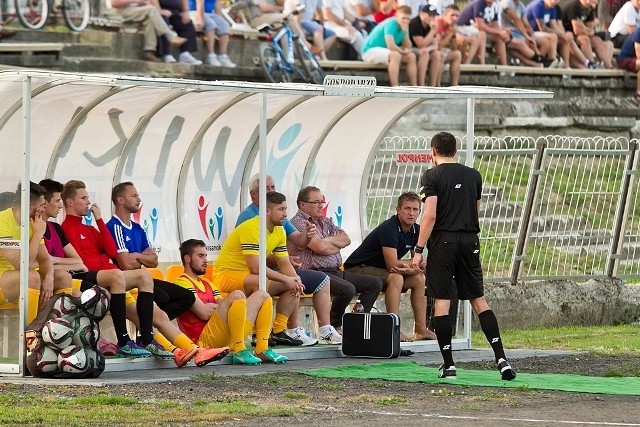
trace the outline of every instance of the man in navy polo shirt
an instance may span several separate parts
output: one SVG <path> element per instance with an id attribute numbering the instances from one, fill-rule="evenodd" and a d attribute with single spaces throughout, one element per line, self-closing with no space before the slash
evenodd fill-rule
<path id="1" fill-rule="evenodd" d="M 617 62 L 618 68 L 634 72 L 638 74 L 637 79 L 636 93 L 635 95 L 636 99 L 640 99 L 640 27 L 633 32 L 624 42 Z"/>
<path id="2" fill-rule="evenodd" d="M 345 271 L 379 277 L 383 280 L 384 286 L 386 311 L 398 314 L 401 293 L 411 290 L 411 303 L 414 314 L 414 339 L 436 339 L 435 334 L 427 328 L 426 319 L 425 275 L 413 268 L 410 259 L 402 261 L 402 258 L 411 250 L 411 257 L 419 234 L 419 226 L 416 222 L 420 212 L 421 199 L 415 192 L 406 192 L 399 196 L 395 215 L 385 221 L 368 234 L 361 244 L 349 257 L 344 263 Z M 407 337 L 401 334 L 401 341 L 410 341 Z"/>

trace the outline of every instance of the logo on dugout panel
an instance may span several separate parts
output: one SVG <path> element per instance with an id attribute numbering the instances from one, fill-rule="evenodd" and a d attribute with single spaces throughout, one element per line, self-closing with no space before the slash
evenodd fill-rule
<path id="1" fill-rule="evenodd" d="M 220 241 L 222 237 L 224 214 L 221 206 L 209 210 L 210 204 L 208 200 L 202 195 L 200 195 L 197 202 L 199 222 L 202 230 L 207 241 L 215 240 L 217 242 L 211 245 L 207 245 L 207 251 L 213 251 L 220 250 L 221 248 Z"/>
<path id="2" fill-rule="evenodd" d="M 338 205 L 335 210 L 333 216 L 327 215 L 329 211 L 329 207 L 330 203 L 326 201 L 323 195 L 323 201 L 325 201 L 325 206 L 322 210 L 322 215 L 329 218 L 330 221 L 335 223 L 338 228 L 342 228 L 343 216 L 343 209 L 341 205 Z"/>
<path id="3" fill-rule="evenodd" d="M 133 220 L 141 225 L 146 234 L 150 244 L 156 251 L 158 254 L 161 250 L 161 248 L 158 244 L 157 246 L 156 243 L 158 232 L 158 228 L 159 212 L 157 208 L 153 207 L 150 211 L 148 215 L 143 215 L 144 204 L 142 204 L 137 212 L 133 214 Z"/>

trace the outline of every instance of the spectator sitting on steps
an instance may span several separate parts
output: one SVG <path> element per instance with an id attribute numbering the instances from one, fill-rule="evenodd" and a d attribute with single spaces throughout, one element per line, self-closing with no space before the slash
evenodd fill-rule
<path id="1" fill-rule="evenodd" d="M 575 36 L 576 42 L 586 58 L 590 61 L 589 68 L 597 68 L 593 64 L 596 58 L 603 62 L 605 68 L 609 69 L 613 68 L 612 64 L 613 50 L 613 43 L 609 40 L 605 41 L 595 30 L 599 22 L 595 15 L 595 9 L 597 6 L 597 0 L 572 0 L 563 4 L 562 9 L 562 18 L 565 31 L 571 31 Z"/>
<path id="2" fill-rule="evenodd" d="M 257 28 L 265 24 L 273 24 L 282 21 L 284 17 L 283 11 L 284 5 L 284 0 L 249 0 L 249 6 L 250 24 L 252 28 Z"/>
<path id="3" fill-rule="evenodd" d="M 160 7 L 156 0 L 112 0 L 111 4 L 115 11 L 123 17 L 125 23 L 139 23 L 144 25 L 144 46 L 140 59 L 153 62 L 158 61 L 155 55 L 158 43 L 158 37 L 165 35 L 171 46 L 180 46 L 188 41 L 187 39 L 180 37 L 173 31 L 168 26 L 160 14 Z"/>
<path id="4" fill-rule="evenodd" d="M 191 16 L 195 23 L 195 27 L 197 31 L 204 31 L 206 39 L 205 44 L 207 52 L 206 63 L 213 66 L 235 68 L 236 64 L 232 62 L 227 53 L 230 31 L 230 26 L 226 19 L 221 15 L 221 4 L 219 0 L 189 0 L 189 7 L 191 12 Z M 218 54 L 215 53 L 214 46 L 216 39 L 218 42 Z"/>
<path id="5" fill-rule="evenodd" d="M 190 18 L 187 0 L 159 0 L 160 12 L 166 22 L 176 31 L 178 35 L 185 38 L 188 41 L 180 46 L 180 54 L 177 62 L 194 65 L 201 65 L 202 61 L 193 57 L 192 52 L 198 52 L 197 38 L 194 26 Z M 170 54 L 170 45 L 167 38 L 163 36 L 160 39 L 158 45 L 158 53 L 164 62 L 173 63 L 177 60 Z"/>
<path id="6" fill-rule="evenodd" d="M 409 36 L 409 26 L 411 10 L 408 6 L 400 6 L 397 11 L 396 16 L 388 19 L 375 27 L 365 42 L 362 52 L 363 61 L 371 63 L 387 64 L 390 86 L 399 86 L 399 71 L 401 63 L 405 64 L 407 77 L 410 85 L 414 87 L 417 83 L 417 76 L 416 57 L 412 50 L 411 43 Z"/>
<path id="7" fill-rule="evenodd" d="M 417 67 L 417 84 L 424 87 L 428 68 L 429 74 L 429 85 L 437 87 L 442 64 L 442 52 L 439 48 L 439 37 L 437 33 L 437 27 L 435 19 L 438 15 L 435 7 L 428 5 L 424 5 L 419 11 L 417 16 L 412 19 L 409 23 L 409 33 L 411 41 L 418 58 Z"/>
<path id="8" fill-rule="evenodd" d="M 622 46 L 620 54 L 617 62 L 618 68 L 637 73 L 637 80 L 635 97 L 640 100 L 640 28 L 636 28 L 627 39 Z"/>
<path id="9" fill-rule="evenodd" d="M 364 40 L 362 33 L 351 23 L 355 21 L 355 17 L 350 14 L 346 8 L 345 0 L 324 0 L 323 14 L 325 27 L 333 31 L 337 36 L 341 40 L 351 45 L 359 58 Z"/>

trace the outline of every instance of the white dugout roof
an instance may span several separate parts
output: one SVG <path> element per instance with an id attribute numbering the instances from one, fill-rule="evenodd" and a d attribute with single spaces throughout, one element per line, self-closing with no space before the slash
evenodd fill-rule
<path id="1" fill-rule="evenodd" d="M 296 212 L 295 199 L 301 187 L 312 184 L 322 189 L 328 203 L 326 212 L 353 240 L 347 255 L 361 242 L 366 217 L 365 190 L 369 173 L 377 148 L 389 129 L 405 114 L 425 101 L 466 102 L 467 138 L 474 138 L 474 99 L 552 98 L 552 92 L 486 87 L 377 87 L 372 77 L 329 76 L 324 85 L 251 83 L 230 81 L 211 82 L 104 75 L 91 75 L 30 71 L 0 71 L 0 192 L 14 191 L 19 181 L 50 178 L 63 182 L 74 178 L 85 181 L 92 201 L 99 203 L 106 220 L 111 215 L 110 189 L 119 182 L 133 181 L 143 199 L 142 211 L 134 219 L 143 225 L 153 246 L 159 250 L 160 263 L 179 262 L 178 244 L 189 237 L 205 240 L 214 258 L 233 227 L 239 213 L 250 201 L 246 189 L 250 177 L 257 172 L 273 175 L 277 189 L 288 197 L 290 217 Z M 27 247 L 28 197 L 23 189 L 21 248 Z M 0 372 L 20 373 L 24 345 L 20 337 L 19 364 L 0 365 Z M 26 293 L 27 264 L 26 251 L 22 251 L 22 296 Z M 465 343 L 470 341 L 469 308 L 465 313 Z M 25 299 L 21 296 L 20 324 L 24 326 Z M 467 162 L 473 162 L 473 144 L 467 144 Z M 261 271 L 261 286 L 265 287 L 265 271 Z"/>
<path id="2" fill-rule="evenodd" d="M 361 239 L 364 203 L 362 198 L 369 163 L 385 133 L 402 115 L 426 100 L 467 99 L 467 133 L 473 136 L 473 99 L 551 98 L 551 92 L 485 87 L 378 87 L 366 85 L 373 79 L 336 76 L 338 84 L 330 87 L 302 84 L 270 84 L 224 81 L 210 82 L 118 76 L 39 72 L 0 72 L 0 139 L 3 153 L 0 159 L 1 191 L 13 191 L 24 170 L 22 156 L 25 150 L 30 179 L 36 181 L 48 176 L 64 183 L 71 178 L 85 181 L 92 200 L 98 202 L 106 218 L 111 210 L 110 193 L 113 184 L 133 180 L 143 199 L 143 207 L 138 220 L 147 230 L 152 243 L 159 248 L 161 262 L 179 261 L 177 250 L 180 241 L 187 238 L 202 238 L 214 254 L 234 225 L 238 214 L 249 202 L 246 186 L 250 176 L 260 170 L 259 147 L 264 146 L 265 170 L 274 177 L 277 189 L 289 197 L 290 215 L 295 213 L 295 198 L 299 189 L 307 184 L 321 188 L 328 202 L 327 211 L 351 236 L 355 246 Z"/>

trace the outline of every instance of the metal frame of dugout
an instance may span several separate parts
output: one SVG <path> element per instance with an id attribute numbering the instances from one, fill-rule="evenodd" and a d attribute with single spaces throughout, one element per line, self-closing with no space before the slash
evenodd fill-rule
<path id="1" fill-rule="evenodd" d="M 374 78 L 354 76 L 327 76 L 323 85 L 297 84 L 274 84 L 228 81 L 204 81 L 33 71 L 0 71 L 0 91 L 4 104 L 0 109 L 0 138 L 5 159 L 0 161 L 0 181 L 11 182 L 47 177 L 64 181 L 66 176 L 87 177 L 89 187 L 95 187 L 108 197 L 112 183 L 132 179 L 144 195 L 144 181 L 127 167 L 126 155 L 149 134 L 151 139 L 158 130 L 153 118 L 184 100 L 181 110 L 199 119 L 181 157 L 171 155 L 169 160 L 183 160 L 176 168 L 167 172 L 164 193 L 158 193 L 157 200 L 175 200 L 174 213 L 158 229 L 169 229 L 168 245 L 179 243 L 180 235 L 197 236 L 204 228 L 197 230 L 196 211 L 186 203 L 193 180 L 187 166 L 207 130 L 218 121 L 226 121 L 224 125 L 254 129 L 247 140 L 245 131 L 245 147 L 236 147 L 241 157 L 220 159 L 217 173 L 234 167 L 245 191 L 251 171 L 258 171 L 263 182 L 267 172 L 294 175 L 296 179 L 282 181 L 281 191 L 288 195 L 310 182 L 326 190 L 330 199 L 344 199 L 350 212 L 358 212 L 342 224 L 356 246 L 364 230 L 362 188 L 366 183 L 365 170 L 371 156 L 361 155 L 346 160 L 329 157 L 323 150 L 342 150 L 350 132 L 357 132 L 356 148 L 370 152 L 378 146 L 387 131 L 403 114 L 427 100 L 466 100 L 467 164 L 473 165 L 474 105 L 475 99 L 498 99 L 553 98 L 553 92 L 503 88 L 466 86 L 442 88 L 426 87 L 378 87 Z M 91 114 L 123 94 L 130 94 L 127 99 L 133 111 L 130 121 L 135 122 L 126 134 L 117 159 L 105 166 L 85 163 L 86 151 L 95 145 L 108 144 L 102 128 L 107 122 L 92 122 Z M 269 140 L 283 117 L 307 117 L 312 113 L 319 118 L 315 135 L 306 139 L 299 152 L 300 156 L 284 167 L 275 165 L 267 148 L 278 143 Z M 24 375 L 24 346 L 22 333 L 25 325 L 28 254 L 21 249 L 21 296 L 19 300 L 18 362 L 0 364 L 0 374 Z M 238 213 L 244 201 L 237 183 L 235 195 L 227 188 L 214 189 L 232 213 Z M 471 310 L 468 302 L 463 309 L 463 337 L 454 340 L 454 349 L 471 348 Z M 146 361 L 108 361 L 107 370 L 123 370 L 163 366 L 160 362 Z M 339 356 L 339 348 L 328 351 L 284 350 L 291 359 Z M 20 249 L 28 246 L 28 194 L 23 187 Z M 261 249 L 266 241 L 264 211 L 266 205 L 265 194 L 260 192 Z M 266 254 L 261 250 L 260 288 L 266 288 L 265 264 Z M 435 345 L 416 343 L 412 348 L 417 351 L 438 350 Z M 219 239 L 228 231 L 229 225 L 218 230 Z M 235 108 L 239 109 L 233 117 L 224 115 Z M 108 114 L 123 113 L 110 106 Z M 61 120 L 59 113 L 74 110 Z M 172 256 L 169 249 L 162 255 Z"/>

